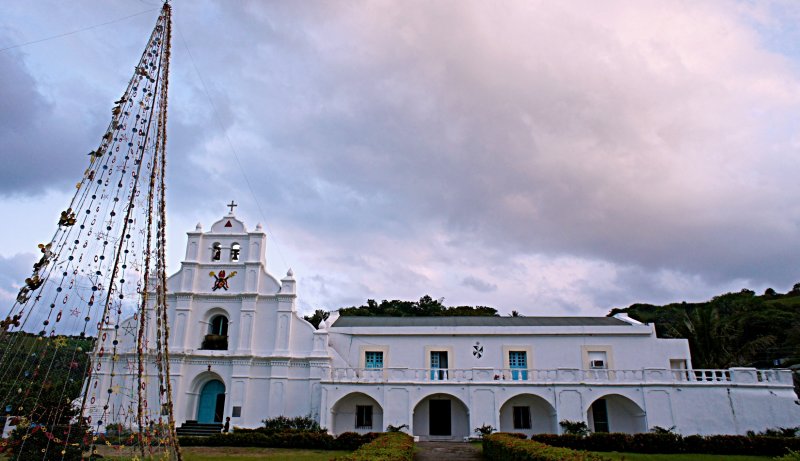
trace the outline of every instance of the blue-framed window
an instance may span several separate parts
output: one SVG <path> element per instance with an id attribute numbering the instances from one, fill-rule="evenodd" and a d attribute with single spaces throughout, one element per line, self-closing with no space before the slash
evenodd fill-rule
<path id="1" fill-rule="evenodd" d="M 527 351 L 509 351 L 509 366 L 511 369 L 512 380 L 528 380 L 527 363 Z"/>
<path id="2" fill-rule="evenodd" d="M 447 370 L 449 366 L 448 361 L 448 351 L 430 351 L 431 380 L 447 380 Z"/>
<path id="3" fill-rule="evenodd" d="M 365 351 L 365 368 L 372 369 L 382 369 L 384 366 L 384 359 L 382 351 Z"/>

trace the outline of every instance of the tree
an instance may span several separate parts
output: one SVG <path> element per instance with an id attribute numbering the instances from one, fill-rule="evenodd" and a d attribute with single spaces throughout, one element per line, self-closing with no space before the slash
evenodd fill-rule
<path id="1" fill-rule="evenodd" d="M 390 300 L 384 300 L 379 303 L 372 299 L 367 300 L 366 305 L 343 308 L 338 311 L 341 316 L 389 316 L 412 317 L 439 316 L 498 316 L 496 309 L 486 306 L 459 306 L 447 307 L 443 305 L 444 298 L 435 299 L 426 294 L 417 301 Z"/>
<path id="2" fill-rule="evenodd" d="M 316 309 L 311 316 L 304 316 L 303 318 L 310 323 L 317 329 L 319 329 L 319 325 L 324 321 L 328 319 L 331 313 L 322 309 Z"/>

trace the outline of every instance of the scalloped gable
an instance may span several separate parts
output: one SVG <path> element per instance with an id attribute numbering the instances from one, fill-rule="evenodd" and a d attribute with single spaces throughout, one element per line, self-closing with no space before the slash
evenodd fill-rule
<path id="1" fill-rule="evenodd" d="M 210 233 L 224 234 L 241 233 L 246 233 L 247 231 L 243 222 L 239 220 L 233 215 L 229 214 L 222 219 L 216 222 L 212 225 Z"/>

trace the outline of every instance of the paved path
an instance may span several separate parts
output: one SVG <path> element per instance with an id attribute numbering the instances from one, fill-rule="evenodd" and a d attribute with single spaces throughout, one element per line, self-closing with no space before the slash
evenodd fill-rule
<path id="1" fill-rule="evenodd" d="M 418 442 L 416 445 L 415 461 L 482 461 L 483 458 L 479 447 L 470 443 L 456 442 Z"/>

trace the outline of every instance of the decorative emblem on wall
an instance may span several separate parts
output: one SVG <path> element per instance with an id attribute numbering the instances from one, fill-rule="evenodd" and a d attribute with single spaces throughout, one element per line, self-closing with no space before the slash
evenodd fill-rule
<path id="1" fill-rule="evenodd" d="M 231 272 L 230 275 L 226 276 L 226 272 L 222 269 L 217 276 L 213 270 L 209 274 L 210 276 L 215 278 L 215 280 L 212 287 L 212 291 L 217 291 L 215 290 L 220 289 L 228 290 L 228 279 L 233 277 L 238 273 L 235 271 Z"/>
<path id="2" fill-rule="evenodd" d="M 480 345 L 480 342 L 476 342 L 476 343 L 473 347 L 473 354 L 476 358 L 480 359 L 482 357 L 484 350 L 483 346 Z"/>

